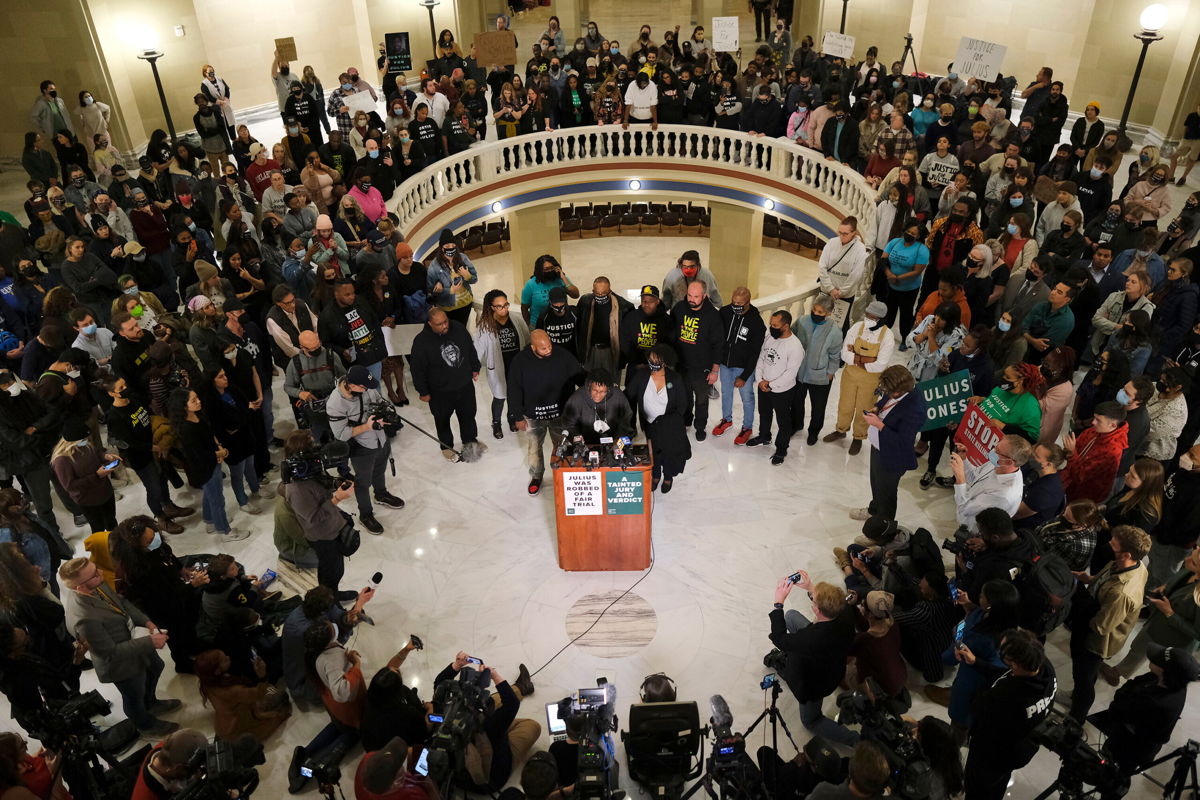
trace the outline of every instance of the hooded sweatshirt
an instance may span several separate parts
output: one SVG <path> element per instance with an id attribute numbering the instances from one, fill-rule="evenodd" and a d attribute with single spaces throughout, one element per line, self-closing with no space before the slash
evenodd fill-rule
<path id="1" fill-rule="evenodd" d="M 1123 452 L 1128 445 L 1128 424 L 1123 421 L 1116 430 L 1106 434 L 1098 434 L 1094 426 L 1087 428 L 1078 435 L 1074 455 L 1068 460 L 1067 467 L 1061 473 L 1067 501 L 1072 502 L 1081 499 L 1090 499 L 1103 504 L 1111 493 Z"/>
<path id="2" fill-rule="evenodd" d="M 1046 716 L 1053 702 L 1057 689 L 1056 675 L 1052 665 L 1047 659 L 1037 674 L 1032 676 L 1017 676 L 1007 671 L 988 689 L 982 692 L 975 698 L 972 709 L 974 723 L 971 729 L 971 746 L 989 754 L 999 766 L 1014 769 L 1029 763 L 1039 746 L 1029 739 L 1029 734 Z"/>

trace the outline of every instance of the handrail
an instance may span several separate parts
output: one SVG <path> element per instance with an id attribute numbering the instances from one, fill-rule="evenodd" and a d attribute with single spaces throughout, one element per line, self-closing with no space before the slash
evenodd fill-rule
<path id="1" fill-rule="evenodd" d="M 477 189 L 492 180 L 541 168 L 556 168 L 566 164 L 583 166 L 600 164 L 614 157 L 645 161 L 648 166 L 685 166 L 699 163 L 720 164 L 735 168 L 752 180 L 757 176 L 785 183 L 794 182 L 798 189 L 829 199 L 840 211 L 857 217 L 865 241 L 873 241 L 875 193 L 856 171 L 825 158 L 819 152 L 778 138 L 752 136 L 738 131 L 683 125 L 659 125 L 656 132 L 645 125 L 631 126 L 627 131 L 613 125 L 568 128 L 523 135 L 493 142 L 477 143 L 462 153 L 442 159 L 404 181 L 395 192 L 389 204 L 404 232 L 415 222 L 453 200 L 456 194 Z"/>

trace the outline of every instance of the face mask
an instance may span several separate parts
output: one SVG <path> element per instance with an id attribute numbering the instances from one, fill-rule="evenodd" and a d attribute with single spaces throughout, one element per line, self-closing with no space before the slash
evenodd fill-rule
<path id="1" fill-rule="evenodd" d="M 155 551 L 161 547 L 163 543 L 160 531 L 155 531 L 151 541 L 147 546 L 148 551 Z"/>
<path id="2" fill-rule="evenodd" d="M 289 135 L 294 136 L 299 135 L 299 128 L 294 126 L 289 126 L 288 131 Z"/>
<path id="3" fill-rule="evenodd" d="M 89 444 L 89 439 L 84 439 L 74 443 L 77 448 L 86 448 Z"/>
<path id="4" fill-rule="evenodd" d="M 1011 391 L 1014 386 L 1013 382 L 1009 381 L 1005 381 L 998 384 L 996 387 L 1004 391 Z"/>
<path id="5" fill-rule="evenodd" d="M 651 372 L 657 372 L 663 370 L 663 364 L 648 363 L 648 367 Z"/>
<path id="6" fill-rule="evenodd" d="M 98 328 L 97 324 L 93 323 L 83 327 L 82 332 L 88 336 L 94 336 Z"/>
<path id="7" fill-rule="evenodd" d="M 609 303 L 610 299 L 610 295 L 594 295 L 595 302 L 603 305 Z"/>
<path id="8" fill-rule="evenodd" d="M 942 116 L 940 120 L 944 123 L 948 123 L 952 122 L 953 118 L 952 116 Z"/>
<path id="9" fill-rule="evenodd" d="M 407 143 L 410 139 L 410 138 L 407 134 L 399 136 L 399 139 L 402 144 Z"/>
<path id="10" fill-rule="evenodd" d="M 1000 319 L 997 324 L 998 329 L 1002 332 L 1008 332 L 1011 328 L 1011 322 L 1003 319 Z"/>
<path id="11" fill-rule="evenodd" d="M 83 186 L 86 178 L 80 177 L 77 178 L 73 178 L 71 182 L 74 187 L 78 188 Z"/>
<path id="12" fill-rule="evenodd" d="M 979 109 L 977 105 L 970 105 L 968 109 L 969 114 L 973 116 L 977 114 Z"/>
<path id="13" fill-rule="evenodd" d="M 933 99 L 927 99 L 923 101 L 922 106 L 925 108 L 932 108 L 933 104 Z"/>
<path id="14" fill-rule="evenodd" d="M 10 396 L 15 397 L 19 395 L 23 391 L 23 386 L 20 381 L 15 381 L 6 391 Z"/>
<path id="15" fill-rule="evenodd" d="M 57 98 L 58 94 L 56 90 L 53 90 L 49 92 L 49 96 L 52 98 Z"/>
<path id="16" fill-rule="evenodd" d="M 1150 159 L 1149 154 L 1139 154 L 1139 163 L 1149 163 Z"/>
<path id="17" fill-rule="evenodd" d="M 1116 393 L 1116 402 L 1122 405 L 1128 405 L 1132 400 L 1123 387 Z"/>
<path id="18" fill-rule="evenodd" d="M 143 208 L 149 205 L 149 200 L 144 197 L 138 197 L 134 202 L 135 206 L 139 208 Z"/>
<path id="19" fill-rule="evenodd" d="M 777 339 L 781 338 L 783 332 L 781 328 L 776 328 L 772 327 L 768 329 L 772 338 Z"/>
<path id="20" fill-rule="evenodd" d="M 810 316 L 814 324 L 817 325 L 823 324 L 827 320 L 826 316 L 815 314 L 817 313 L 811 313 Z"/>
<path id="21" fill-rule="evenodd" d="M 1032 132 L 1030 129 L 1021 128 L 1019 132 L 1022 139 L 1028 139 Z"/>
<path id="22" fill-rule="evenodd" d="M 144 307 L 140 304 L 135 306 L 129 311 L 130 315 L 135 319 L 139 319 L 143 316 L 144 312 Z"/>
<path id="23" fill-rule="evenodd" d="M 279 71 L 281 75 L 288 75 L 290 72 L 290 66 L 282 66 Z"/>
<path id="24" fill-rule="evenodd" d="M 1023 203 L 1023 197 L 1018 197 L 1014 196 L 1009 198 L 1010 207 L 1016 208 L 1021 206 Z"/>
<path id="25" fill-rule="evenodd" d="M 1069 234 L 1074 230 L 1074 227 L 1066 224 L 1060 224 L 1060 230 L 1064 235 Z"/>
<path id="26" fill-rule="evenodd" d="M 1194 465 L 1193 461 L 1189 454 L 1185 453 L 1179 457 L 1179 464 L 1180 468 L 1186 471 L 1190 471 L 1193 469 Z"/>
<path id="27" fill-rule="evenodd" d="M 1160 184 L 1164 182 L 1165 178 L 1159 174 L 1155 174 L 1150 177 L 1150 182 L 1154 184 Z"/>
<path id="28" fill-rule="evenodd" d="M 610 53 L 614 55 L 620 54 L 619 53 L 619 48 L 617 47 L 610 47 Z"/>
<path id="29" fill-rule="evenodd" d="M 353 84 L 349 83 L 342 83 L 340 87 L 344 90 L 349 91 L 353 89 Z"/>
<path id="30" fill-rule="evenodd" d="M 451 247 L 442 249 L 442 254 L 445 258 L 450 259 L 454 257 L 457 251 L 456 247 Z"/>
<path id="31" fill-rule="evenodd" d="M 1138 249 L 1136 252 L 1137 256 L 1143 259 L 1149 258 L 1152 252 L 1151 250 Z"/>
<path id="32" fill-rule="evenodd" d="M 731 304 L 731 309 L 735 314 L 740 315 L 744 313 L 746 309 L 746 305 L 735 304 Z"/>
<path id="33" fill-rule="evenodd" d="M 235 350 L 225 353 L 224 352 L 224 357 L 229 361 L 235 361 L 237 357 L 237 351 Z"/>
<path id="34" fill-rule="evenodd" d="M 872 76 L 868 79 L 868 83 L 873 85 L 877 83 L 878 79 L 876 76 Z"/>
<path id="35" fill-rule="evenodd" d="M 67 374 L 70 378 L 74 379 L 79 378 L 81 373 L 79 369 L 73 369 L 75 370 L 70 370 Z"/>
<path id="36" fill-rule="evenodd" d="M 965 219 L 963 215 L 953 213 L 949 215 L 949 221 L 955 224 L 959 224 L 963 223 Z"/>
<path id="37" fill-rule="evenodd" d="M 1019 229 L 1017 225 L 1010 222 L 1006 227 L 1007 233 L 1011 236 L 1015 236 L 1019 233 Z"/>

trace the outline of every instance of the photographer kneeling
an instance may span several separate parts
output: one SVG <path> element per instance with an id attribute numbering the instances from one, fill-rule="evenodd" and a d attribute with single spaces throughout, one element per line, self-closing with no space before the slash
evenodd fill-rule
<path id="1" fill-rule="evenodd" d="M 374 534 L 381 534 L 384 528 L 375 517 L 371 500 L 371 489 L 378 502 L 390 508 L 401 509 L 406 505 L 402 499 L 388 492 L 385 480 L 387 463 L 391 455 L 391 438 L 396 433 L 375 410 L 380 405 L 392 408 L 378 391 L 379 381 L 363 366 L 357 365 L 350 368 L 344 378 L 339 381 L 326 403 L 326 411 L 334 438 L 348 443 L 351 450 L 350 458 L 355 478 L 354 490 L 357 502 L 360 522 L 365 529 Z"/>
<path id="2" fill-rule="evenodd" d="M 192 762 L 196 753 L 207 746 L 207 738 L 200 731 L 192 729 L 181 729 L 170 734 L 148 754 L 140 769 L 131 800 L 165 800 L 178 792 L 195 771 Z"/>
<path id="3" fill-rule="evenodd" d="M 353 496 L 353 482 L 343 481 L 335 490 L 331 488 L 329 478 L 321 473 L 308 478 L 283 483 L 280 489 L 285 499 L 303 526 L 305 537 L 317 555 L 317 579 L 319 584 L 332 590 L 339 602 L 355 599 L 358 593 L 351 591 L 338 591 L 338 585 L 344 573 L 344 558 L 343 531 L 354 528 L 347 515 L 338 509 L 338 504 Z M 310 431 L 298 430 L 291 433 L 285 443 L 285 460 L 306 453 L 316 453 L 317 449 Z"/>
<path id="4" fill-rule="evenodd" d="M 423 797 L 427 800 L 438 800 L 439 796 L 435 785 L 429 778 L 415 773 L 409 768 L 410 756 L 410 747 L 403 738 L 395 736 L 380 749 L 366 752 L 358 765 L 354 780 L 355 800 L 419 800 Z"/>

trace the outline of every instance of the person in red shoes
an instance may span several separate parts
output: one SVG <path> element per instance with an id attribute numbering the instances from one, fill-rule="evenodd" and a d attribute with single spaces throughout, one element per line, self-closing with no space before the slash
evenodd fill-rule
<path id="1" fill-rule="evenodd" d="M 723 306 L 719 311 L 724 339 L 724 346 L 719 366 L 719 375 L 722 412 L 721 421 L 711 430 L 714 436 L 722 436 L 733 424 L 733 400 L 735 389 L 742 401 L 742 425 L 734 441 L 734 445 L 744 445 L 752 437 L 755 418 L 755 367 L 766 333 L 766 326 L 757 307 L 751 303 L 751 292 L 746 286 L 739 286 L 734 290 L 730 304 Z"/>

